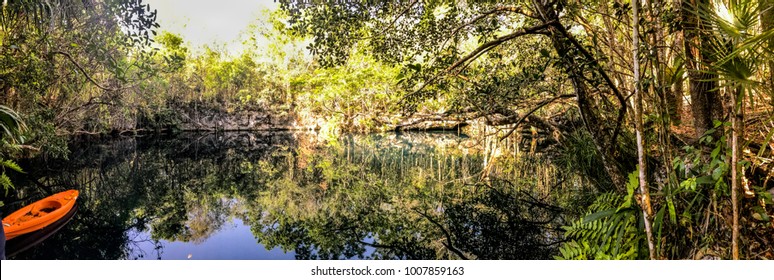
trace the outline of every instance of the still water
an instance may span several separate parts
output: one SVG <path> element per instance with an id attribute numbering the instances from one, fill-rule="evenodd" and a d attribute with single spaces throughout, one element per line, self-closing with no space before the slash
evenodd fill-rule
<path id="1" fill-rule="evenodd" d="M 230 133 L 212 134 L 185 133 L 166 137 L 124 138 L 98 143 L 80 143 L 73 146 L 68 160 L 29 163 L 27 179 L 21 179 L 4 214 L 51 193 L 72 188 L 80 190 L 77 214 L 65 227 L 38 245 L 15 255 L 11 259 L 434 259 L 552 259 L 561 240 L 560 228 L 573 214 L 572 209 L 583 190 L 582 183 L 570 176 L 561 175 L 545 156 L 523 147 L 520 141 L 482 141 L 451 133 L 422 133 L 351 135 L 334 138 L 302 133 Z"/>

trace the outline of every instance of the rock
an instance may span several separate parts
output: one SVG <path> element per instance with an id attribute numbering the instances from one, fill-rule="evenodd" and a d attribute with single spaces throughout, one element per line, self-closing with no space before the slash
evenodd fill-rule
<path id="1" fill-rule="evenodd" d="M 210 131 L 214 130 L 229 131 L 250 131 L 273 130 L 282 130 L 295 129 L 288 124 L 293 124 L 292 114 L 285 112 L 271 112 L 267 110 L 256 108 L 237 110 L 230 112 L 215 108 L 209 108 L 201 105 L 195 106 L 187 105 L 183 105 L 175 108 L 176 112 L 180 115 L 181 123 L 179 129 L 186 131 Z"/>

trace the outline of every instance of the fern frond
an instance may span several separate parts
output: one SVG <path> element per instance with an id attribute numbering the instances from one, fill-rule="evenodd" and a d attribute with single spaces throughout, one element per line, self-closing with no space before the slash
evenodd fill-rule
<path id="1" fill-rule="evenodd" d="M 5 167 L 20 173 L 24 173 L 24 172 L 20 166 L 13 161 L 11 160 L 6 160 L 4 161 L 0 161 L 0 164 Z"/>
<path id="2" fill-rule="evenodd" d="M 632 259 L 636 257 L 639 248 L 640 234 L 637 224 L 637 213 L 634 209 L 626 207 L 620 208 L 623 196 L 615 193 L 606 193 L 599 196 L 589 209 L 591 213 L 575 221 L 571 222 L 569 226 L 564 226 L 565 237 L 571 240 L 561 247 L 559 259 Z"/>
<path id="3" fill-rule="evenodd" d="M 10 189 L 14 187 L 9 177 L 4 173 L 0 173 L 0 186 L 2 186 L 5 191 L 5 196 L 7 196 Z"/>

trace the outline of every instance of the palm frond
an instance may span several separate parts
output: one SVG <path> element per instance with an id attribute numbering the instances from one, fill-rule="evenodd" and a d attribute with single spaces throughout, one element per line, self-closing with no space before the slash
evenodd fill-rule
<path id="1" fill-rule="evenodd" d="M 703 5 L 699 7 L 689 5 L 685 10 L 697 17 L 701 26 L 698 30 L 705 33 L 707 40 L 702 42 L 711 58 L 712 63 L 705 72 L 718 75 L 718 80 L 723 80 L 754 87 L 761 84 L 750 79 L 773 54 L 768 42 L 774 38 L 774 29 L 764 29 L 761 23 L 761 15 L 770 8 L 763 7 L 757 1 L 745 0 L 712 0 L 710 5 Z"/>
<path id="2" fill-rule="evenodd" d="M 8 142 L 13 142 L 15 141 L 22 142 L 20 136 L 21 132 L 25 130 L 26 126 L 17 112 L 6 106 L 0 104 L 0 129 L 2 134 L 0 134 L 0 139 L 6 139 L 6 137 L 11 140 Z"/>

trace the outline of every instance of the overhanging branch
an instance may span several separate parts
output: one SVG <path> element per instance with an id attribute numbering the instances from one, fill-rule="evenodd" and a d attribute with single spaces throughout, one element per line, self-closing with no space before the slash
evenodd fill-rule
<path id="1" fill-rule="evenodd" d="M 478 56 L 479 54 L 489 50 L 493 47 L 499 45 L 503 43 L 522 36 L 530 34 L 537 34 L 541 30 L 546 28 L 555 23 L 555 21 L 549 21 L 549 22 L 531 27 L 522 29 L 517 31 L 497 38 L 493 40 L 481 45 L 475 50 L 470 53 L 457 61 L 445 70 L 446 74 L 465 62 L 470 59 Z"/>
<path id="2" fill-rule="evenodd" d="M 600 74 L 619 101 L 621 107 L 620 107 L 614 132 L 610 139 L 606 149 L 615 144 L 617 136 L 620 132 L 622 122 L 627 110 L 626 99 L 613 82 L 606 72 L 594 57 L 571 35 L 561 23 L 554 21 L 554 26 L 566 39 L 580 51 L 583 56 L 597 68 L 597 72 Z"/>
<path id="3" fill-rule="evenodd" d="M 567 94 L 563 95 L 557 96 L 551 99 L 546 100 L 542 102 L 526 113 L 522 116 L 520 118 L 517 122 L 515 122 L 513 127 L 507 134 L 500 138 L 500 140 L 502 140 L 510 136 L 518 127 L 524 120 L 535 112 L 539 109 L 549 104 L 550 104 L 559 99 L 575 97 L 575 95 L 571 94 Z"/>
<path id="4" fill-rule="evenodd" d="M 87 80 L 97 87 L 104 90 L 109 91 L 115 91 L 119 90 L 115 88 L 106 87 L 100 84 L 89 75 L 84 69 L 84 68 L 79 65 L 70 54 L 60 51 L 53 51 L 49 53 L 49 56 L 52 57 L 57 54 L 64 56 L 87 78 Z"/>
<path id="5" fill-rule="evenodd" d="M 413 96 L 417 94 L 430 84 L 434 83 L 443 76 L 449 74 L 449 73 L 465 63 L 477 59 L 482 54 L 506 42 L 525 35 L 534 34 L 542 34 L 542 31 L 557 22 L 554 21 L 547 21 L 549 22 L 527 28 L 524 28 L 515 32 L 502 36 L 481 45 L 476 49 L 464 57 L 458 60 L 446 69 L 435 75 L 420 86 L 420 88 L 409 94 L 406 96 Z"/>
<path id="6" fill-rule="evenodd" d="M 491 15 L 509 12 L 520 14 L 532 18 L 538 18 L 533 15 L 526 12 L 520 7 L 510 6 L 500 6 L 486 11 L 480 14 L 469 21 L 461 25 L 452 32 L 452 36 L 461 30 L 461 29 L 471 25 L 482 19 L 487 17 Z"/>

